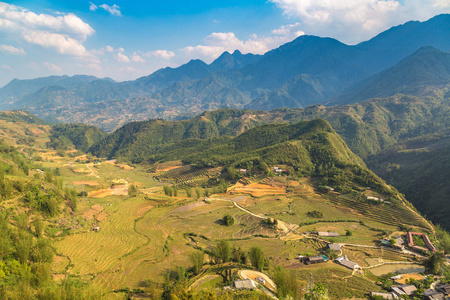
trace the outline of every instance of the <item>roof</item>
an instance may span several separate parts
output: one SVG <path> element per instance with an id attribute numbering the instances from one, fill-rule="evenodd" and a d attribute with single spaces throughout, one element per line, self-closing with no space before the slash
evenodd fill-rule
<path id="1" fill-rule="evenodd" d="M 358 268 L 359 266 L 358 264 L 349 260 L 344 258 L 344 259 L 339 262 L 342 265 L 348 268 L 353 269 Z"/>
<path id="2" fill-rule="evenodd" d="M 341 246 L 338 244 L 336 243 L 332 243 L 334 244 L 328 244 L 327 246 L 328 248 L 336 251 L 340 251 L 341 250 Z"/>
<path id="3" fill-rule="evenodd" d="M 412 232 L 407 232 L 407 238 L 408 246 L 413 247 L 418 247 L 414 245 L 413 239 L 413 235 L 417 235 L 421 236 L 428 249 L 434 252 L 438 251 L 436 249 L 429 239 L 428 236 L 422 233 Z M 427 250 L 426 248 L 425 250 Z"/>
<path id="4" fill-rule="evenodd" d="M 437 290 L 442 292 L 448 295 L 450 295 L 450 285 L 437 285 L 436 288 Z"/>
<path id="5" fill-rule="evenodd" d="M 404 295 L 406 294 L 403 290 L 398 287 L 393 287 L 392 289 L 393 293 L 395 293 L 397 295 Z"/>
<path id="6" fill-rule="evenodd" d="M 319 230 L 318 234 L 319 236 L 332 237 L 339 236 L 339 234 L 335 232 L 320 232 Z"/>
<path id="7" fill-rule="evenodd" d="M 370 292 L 370 296 L 373 297 L 373 296 L 384 297 L 382 298 L 387 299 L 389 300 L 394 299 L 394 297 L 393 293 L 388 293 L 374 292 Z"/>
<path id="8" fill-rule="evenodd" d="M 432 290 L 428 290 L 422 294 L 425 297 L 430 300 L 442 300 L 446 297 L 445 296 L 443 293 Z"/>
<path id="9" fill-rule="evenodd" d="M 256 288 L 256 285 L 254 281 L 250 279 L 246 279 L 242 280 L 236 280 L 234 283 L 236 288 L 239 289 L 252 289 Z"/>
<path id="10" fill-rule="evenodd" d="M 324 261 L 324 258 L 321 256 L 315 256 L 313 257 L 308 257 L 307 259 L 310 261 Z"/>
<path id="11" fill-rule="evenodd" d="M 400 288 L 409 296 L 413 294 L 417 289 L 414 285 L 403 285 L 398 288 Z"/>

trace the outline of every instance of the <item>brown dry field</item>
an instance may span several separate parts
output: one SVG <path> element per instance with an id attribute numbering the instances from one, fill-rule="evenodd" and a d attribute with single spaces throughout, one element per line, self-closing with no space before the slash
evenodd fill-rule
<path id="1" fill-rule="evenodd" d="M 95 219 L 93 218 L 104 210 L 103 206 L 97 205 L 92 205 L 90 209 L 86 210 L 83 214 L 83 218 L 86 220 L 88 220 Z"/>
<path id="2" fill-rule="evenodd" d="M 181 161 L 175 161 L 173 162 L 163 163 L 157 166 L 156 171 L 157 172 L 164 172 L 184 166 L 183 165 Z"/>
<path id="3" fill-rule="evenodd" d="M 260 197 L 268 195 L 284 195 L 287 193 L 286 192 L 285 188 L 275 186 L 271 186 L 266 184 L 256 183 L 252 183 L 248 185 L 243 185 L 243 184 L 238 182 L 238 183 L 233 186 L 229 189 L 229 191 L 233 191 L 236 193 L 243 193 L 252 195 L 254 197 Z"/>
<path id="4" fill-rule="evenodd" d="M 409 279 L 422 280 L 426 279 L 424 278 L 426 277 L 418 273 L 413 273 L 409 274 L 402 274 L 402 278 L 395 281 L 401 284 L 406 284 L 406 281 Z"/>
<path id="5" fill-rule="evenodd" d="M 101 189 L 89 192 L 87 197 L 98 198 L 102 198 L 113 195 L 128 195 L 128 185 L 117 185 L 112 188 Z"/>
<path id="6" fill-rule="evenodd" d="M 73 181 L 71 182 L 75 185 L 83 185 L 94 186 L 98 186 L 99 184 L 98 182 L 92 181 Z"/>

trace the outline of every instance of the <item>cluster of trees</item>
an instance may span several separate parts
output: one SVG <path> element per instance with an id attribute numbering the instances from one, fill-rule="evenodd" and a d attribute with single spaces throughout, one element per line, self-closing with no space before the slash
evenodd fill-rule
<path id="1" fill-rule="evenodd" d="M 190 259 L 193 266 L 192 269 L 194 274 L 198 274 L 203 266 L 204 260 L 204 253 L 208 254 L 210 263 L 214 264 L 218 264 L 230 262 L 234 262 L 240 264 L 246 265 L 249 261 L 253 267 L 261 271 L 265 268 L 268 264 L 263 252 L 262 248 L 254 246 L 247 252 L 243 250 L 239 247 L 235 247 L 232 243 L 226 240 L 220 240 L 211 250 L 199 251 L 194 252 L 190 255 Z"/>
<path id="2" fill-rule="evenodd" d="M 10 215 L 5 211 L 0 211 L 0 295 L 8 299 L 101 299 L 100 293 L 83 283 L 70 277 L 66 279 L 59 286 L 52 278 L 51 266 L 54 256 L 54 249 L 51 244 L 50 240 L 46 239 L 43 234 L 45 226 L 45 223 L 39 215 L 34 216 L 32 222 L 29 222 L 29 216 L 25 214 L 14 215 Z M 13 220 L 13 227 L 10 226 L 10 220 Z"/>
<path id="3" fill-rule="evenodd" d="M 189 186 L 184 187 L 183 191 L 184 190 L 186 194 L 186 197 L 191 198 L 199 199 L 201 196 L 207 197 L 213 194 L 221 193 L 225 193 L 226 192 L 228 188 L 228 184 L 225 182 L 221 182 L 220 184 L 216 186 L 212 186 L 211 188 L 203 188 L 198 186 L 194 188 L 194 192 L 193 192 L 191 187 Z M 164 185 L 163 188 L 165 195 L 172 197 L 177 197 L 178 195 L 179 189 L 175 186 Z"/>
<path id="4" fill-rule="evenodd" d="M 313 210 L 314 211 L 309 211 L 305 214 L 309 217 L 312 218 L 323 218 L 323 213 L 319 211 Z"/>

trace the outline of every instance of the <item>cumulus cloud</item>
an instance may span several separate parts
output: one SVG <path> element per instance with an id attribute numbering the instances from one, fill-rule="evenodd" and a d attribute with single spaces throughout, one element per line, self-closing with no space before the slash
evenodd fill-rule
<path id="1" fill-rule="evenodd" d="M 175 57 L 175 53 L 171 51 L 165 50 L 154 50 L 156 51 L 152 51 L 144 53 L 145 56 L 147 57 L 151 57 L 159 59 L 168 60 L 169 60 L 174 57 Z"/>
<path id="2" fill-rule="evenodd" d="M 26 53 L 24 49 L 22 48 L 17 48 L 13 46 L 10 45 L 0 44 L 0 51 L 1 51 L 8 54 L 17 55 L 25 55 Z"/>
<path id="3" fill-rule="evenodd" d="M 61 54 L 67 54 L 71 55 L 82 56 L 86 54 L 86 50 L 82 44 L 85 40 L 95 32 L 93 28 L 74 14 L 59 15 L 55 16 L 44 14 L 39 14 L 29 11 L 24 8 L 13 5 L 0 2 L 0 31 L 3 30 L 9 34 L 15 34 L 15 36 L 33 44 L 39 45 L 46 48 L 52 48 Z"/>
<path id="4" fill-rule="evenodd" d="M 372 37 L 378 33 L 392 26 L 414 19 L 423 21 L 437 14 L 450 11 L 450 1 L 440 0 L 335 0 L 316 0 L 312 1 L 308 0 L 268 0 L 282 9 L 285 15 L 301 20 L 304 30 L 309 34 L 334 37 L 348 43 L 356 43 Z"/>
<path id="5" fill-rule="evenodd" d="M 122 51 L 117 52 L 114 56 L 115 60 L 118 62 L 125 63 L 129 63 L 130 61 L 130 59 L 124 54 L 123 53 L 123 48 Z"/>
<path id="6" fill-rule="evenodd" d="M 112 15 L 117 16 L 122 16 L 120 9 L 120 7 L 118 5 L 114 4 L 111 6 L 110 6 L 106 4 L 103 4 L 98 6 L 104 9 L 104 10 L 108 12 Z"/>
<path id="7" fill-rule="evenodd" d="M 131 58 L 131 59 L 133 62 L 137 62 L 142 63 L 146 61 L 139 55 L 135 52 L 134 52 Z"/>
<path id="8" fill-rule="evenodd" d="M 36 31 L 32 31 L 24 34 L 24 39 L 28 42 L 47 48 L 53 48 L 60 54 L 65 54 L 77 56 L 82 56 L 86 54 L 86 50 L 84 46 L 78 41 L 64 35 L 53 33 L 44 32 Z"/>
<path id="9" fill-rule="evenodd" d="M 245 41 L 240 39 L 232 32 L 215 32 L 206 37 L 203 45 L 191 46 L 180 49 L 188 55 L 204 59 L 209 62 L 216 58 L 224 52 L 227 51 L 232 52 L 235 50 L 239 50 L 244 53 L 264 54 L 268 51 L 294 39 L 304 33 L 300 28 L 300 23 L 296 23 L 294 24 L 286 25 L 272 31 L 270 36 L 259 37 L 255 34 Z"/>

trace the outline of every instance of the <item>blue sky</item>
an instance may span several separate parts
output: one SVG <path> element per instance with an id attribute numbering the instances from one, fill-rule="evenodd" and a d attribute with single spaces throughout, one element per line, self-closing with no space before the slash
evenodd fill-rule
<path id="1" fill-rule="evenodd" d="M 0 87 L 14 78 L 27 79 L 41 76 L 86 74 L 112 78 L 119 81 L 134 79 L 151 73 L 160 68 L 168 66 L 175 67 L 194 59 L 201 59 L 209 63 L 225 51 L 231 52 L 237 49 L 244 53 L 264 53 L 304 34 L 333 37 L 347 44 L 355 44 L 368 39 L 392 26 L 411 20 L 424 21 L 437 14 L 450 12 L 450 1 L 446 0 L 246 0 L 210 1 L 201 0 L 179 1 L 174 0 L 158 1 L 135 1 L 95 0 L 89 1 L 19 0 L 0 3 Z"/>

